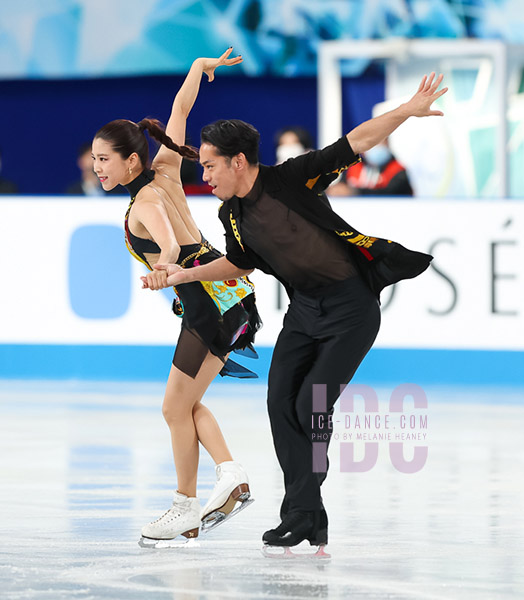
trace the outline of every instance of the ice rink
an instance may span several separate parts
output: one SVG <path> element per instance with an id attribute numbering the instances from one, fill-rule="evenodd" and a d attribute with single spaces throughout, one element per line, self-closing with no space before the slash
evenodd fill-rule
<path id="1" fill-rule="evenodd" d="M 272 447 L 265 405 L 265 385 L 248 383 L 213 383 L 206 400 L 219 420 L 234 455 L 249 471 L 255 504 L 199 541 L 199 547 L 152 550 L 138 547 L 140 527 L 168 509 L 175 482 L 168 435 L 160 410 L 163 388 L 162 384 L 43 382 L 4 382 L 0 383 L 0 444 L 2 545 L 0 552 L 0 586 L 3 599 L 175 599 L 238 598 L 429 599 L 504 599 L 524 597 L 524 499 L 522 425 L 524 421 L 524 389 L 428 388 L 426 439 L 405 450 L 407 460 L 415 445 L 427 445 L 428 459 L 417 473 L 403 473 L 392 467 L 387 442 L 379 442 L 378 462 L 366 472 L 343 472 L 339 458 L 346 424 L 338 413 L 339 439 L 330 442 L 331 471 L 322 493 L 330 519 L 330 561 L 266 559 L 261 552 L 261 533 L 276 525 L 282 482 Z M 215 480 L 210 457 L 202 451 L 198 494 L 204 503 Z M 376 390 L 385 413 L 391 389 Z M 364 441 L 355 442 L 355 456 L 365 451 Z"/>

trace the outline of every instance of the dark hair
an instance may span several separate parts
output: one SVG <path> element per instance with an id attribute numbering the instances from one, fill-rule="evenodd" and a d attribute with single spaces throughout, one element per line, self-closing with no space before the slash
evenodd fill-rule
<path id="1" fill-rule="evenodd" d="M 219 120 L 204 127 L 201 132 L 201 143 L 208 143 L 216 148 L 218 155 L 230 158 L 242 152 L 249 163 L 254 165 L 258 164 L 258 155 L 260 134 L 252 125 L 237 119 Z"/>
<path id="2" fill-rule="evenodd" d="M 149 146 L 143 130 L 147 130 L 152 137 L 170 149 L 178 153 L 183 157 L 194 161 L 198 160 L 199 155 L 196 149 L 186 145 L 180 146 L 171 140 L 171 139 L 165 132 L 161 122 L 155 119 L 146 118 L 137 123 L 122 119 L 112 121 L 99 129 L 95 135 L 95 139 L 99 138 L 110 143 L 114 151 L 118 152 L 126 160 L 133 152 L 137 153 L 143 166 L 147 166 L 149 159 Z"/>
<path id="3" fill-rule="evenodd" d="M 77 156 L 79 158 L 81 157 L 87 152 L 91 153 L 92 149 L 92 143 L 90 142 L 84 142 L 78 147 Z"/>
<path id="4" fill-rule="evenodd" d="M 287 132 L 294 133 L 297 137 L 300 143 L 305 149 L 309 149 L 313 148 L 313 142 L 312 137 L 308 130 L 303 127 L 299 126 L 292 126 L 288 127 L 282 128 L 277 131 L 274 138 L 275 147 L 279 147 L 280 139 Z"/>

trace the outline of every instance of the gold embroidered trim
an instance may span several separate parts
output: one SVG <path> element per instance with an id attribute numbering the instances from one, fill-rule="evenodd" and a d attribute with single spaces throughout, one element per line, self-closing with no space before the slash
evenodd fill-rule
<path id="1" fill-rule="evenodd" d="M 330 174 L 335 174 L 339 175 L 344 171 L 354 164 L 355 164 L 362 161 L 361 157 L 359 156 L 354 162 L 348 165 L 343 166 L 337 169 L 333 170 Z M 317 177 L 310 179 L 306 182 L 306 187 L 310 188 L 308 189 L 313 189 L 313 188 L 317 182 L 321 175 L 318 175 Z"/>
<path id="2" fill-rule="evenodd" d="M 310 188 L 308 189 L 313 189 L 314 186 L 317 182 L 320 177 L 320 175 L 317 176 L 317 177 L 310 179 L 306 182 L 306 187 Z"/>
<path id="3" fill-rule="evenodd" d="M 377 238 L 367 236 L 353 232 L 345 231 L 336 231 L 337 235 L 343 238 L 348 242 L 354 244 L 359 247 L 370 248 L 377 239 Z"/>
<path id="4" fill-rule="evenodd" d="M 244 252 L 245 252 L 241 239 L 236 223 L 235 219 L 233 218 L 231 210 L 230 209 L 229 216 L 229 217 L 233 232 L 235 238 Z"/>
<path id="5" fill-rule="evenodd" d="M 188 261 L 192 259 L 196 259 L 203 255 L 211 250 L 211 245 L 206 240 L 204 243 L 203 241 L 201 248 L 196 252 L 187 256 L 183 261 L 182 260 L 179 266 L 183 268 Z"/>

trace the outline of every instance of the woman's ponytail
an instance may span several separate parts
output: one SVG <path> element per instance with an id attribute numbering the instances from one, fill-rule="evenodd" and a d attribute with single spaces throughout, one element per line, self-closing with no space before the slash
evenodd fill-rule
<path id="1" fill-rule="evenodd" d="M 199 157 L 198 149 L 185 145 L 180 146 L 177 144 L 166 134 L 161 122 L 156 119 L 146 118 L 138 122 L 137 126 L 141 132 L 147 130 L 150 136 L 168 148 L 178 153 L 184 158 L 194 161 L 198 161 Z"/>

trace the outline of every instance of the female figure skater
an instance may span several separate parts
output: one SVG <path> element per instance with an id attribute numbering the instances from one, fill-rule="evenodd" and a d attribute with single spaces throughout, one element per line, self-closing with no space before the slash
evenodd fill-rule
<path id="1" fill-rule="evenodd" d="M 204 531 L 218 524 L 251 502 L 247 475 L 239 463 L 234 462 L 212 412 L 200 402 L 206 390 L 217 374 L 246 376 L 252 373 L 227 359 L 230 350 L 245 349 L 255 355 L 250 346 L 260 322 L 255 304 L 253 285 L 245 278 L 227 281 L 195 283 L 180 286 L 175 290 L 174 313 L 184 318 L 167 384 L 162 412 L 170 429 L 178 485 L 172 507 L 159 519 L 143 527 L 140 544 L 144 546 L 173 545 L 197 537 L 201 524 Z M 95 171 L 104 189 L 111 190 L 119 183 L 128 189 L 131 199 L 125 220 L 126 242 L 132 255 L 150 268 L 155 263 L 176 263 L 184 268 L 208 263 L 222 256 L 202 236 L 190 213 L 183 190 L 180 175 L 182 157 L 198 160 L 197 150 L 184 145 L 187 118 L 197 96 L 203 72 L 212 82 L 216 67 L 237 65 L 242 57 L 230 58 L 231 47 L 219 59 L 200 58 L 195 61 L 175 98 L 165 132 L 156 120 L 144 119 L 137 124 L 126 120 L 111 121 L 96 133 L 92 146 Z M 199 440 L 216 463 L 217 482 L 208 502 L 202 511 L 196 495 L 197 473 L 199 458 Z M 152 169 L 148 168 L 148 145 L 145 130 L 162 144 L 152 163 Z M 152 270 L 145 278 L 150 288 L 166 282 L 166 273 Z"/>

